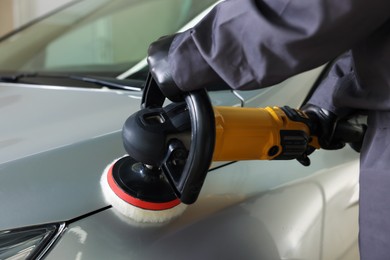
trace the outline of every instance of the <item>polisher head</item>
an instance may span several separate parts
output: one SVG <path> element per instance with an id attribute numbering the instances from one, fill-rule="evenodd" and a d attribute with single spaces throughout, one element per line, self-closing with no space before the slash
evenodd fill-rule
<path id="1" fill-rule="evenodd" d="M 153 223 L 158 224 L 168 222 L 184 212 L 186 205 L 182 204 L 175 194 L 161 170 L 147 166 L 142 163 L 138 162 L 129 156 L 125 156 L 107 166 L 103 173 L 101 180 L 102 189 L 106 200 L 118 211 L 125 216 L 138 223 Z"/>

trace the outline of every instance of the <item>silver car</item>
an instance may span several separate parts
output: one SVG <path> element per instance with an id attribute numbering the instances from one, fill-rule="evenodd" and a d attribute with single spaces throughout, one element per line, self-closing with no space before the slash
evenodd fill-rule
<path id="1" fill-rule="evenodd" d="M 121 128 L 127 117 L 139 109 L 147 68 L 145 60 L 148 45 L 158 37 L 191 28 L 212 6 L 215 0 L 86 0 L 77 1 L 2 38 L 0 44 L 0 259 L 27 259 L 31 258 L 62 259 L 260 259 L 355 260 L 359 258 L 357 246 L 358 182 L 358 154 L 348 147 L 337 151 L 316 151 L 311 157 L 311 166 L 305 167 L 295 161 L 253 161 L 213 163 L 198 201 L 187 208 L 183 215 L 171 223 L 160 226 L 136 226 L 120 215 L 104 199 L 99 182 L 104 168 L 115 159 L 125 154 L 121 139 Z M 257 107 L 288 105 L 292 107 L 300 107 L 319 83 L 328 66 L 325 65 L 289 79 L 275 87 L 252 91 L 232 91 L 226 86 L 216 86 L 208 91 L 214 105 Z"/>

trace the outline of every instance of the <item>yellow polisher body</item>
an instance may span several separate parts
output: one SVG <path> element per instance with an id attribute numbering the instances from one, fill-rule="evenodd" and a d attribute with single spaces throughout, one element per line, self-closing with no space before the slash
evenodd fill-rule
<path id="1" fill-rule="evenodd" d="M 271 160 L 279 156 L 284 152 L 286 147 L 283 147 L 283 142 L 290 146 L 296 145 L 295 149 L 299 149 L 300 136 L 305 135 L 309 138 L 309 145 L 316 149 L 320 148 L 317 138 L 311 134 L 308 124 L 310 121 L 304 113 L 300 111 L 291 109 L 295 113 L 292 115 L 287 115 L 285 111 L 278 107 L 253 108 L 229 107 L 215 106 L 214 111 L 215 119 L 216 139 L 213 157 L 213 161 L 259 160 Z"/>

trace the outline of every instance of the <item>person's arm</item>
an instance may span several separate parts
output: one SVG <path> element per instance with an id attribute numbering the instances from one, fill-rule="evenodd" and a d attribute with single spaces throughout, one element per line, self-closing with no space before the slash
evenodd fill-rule
<path id="1" fill-rule="evenodd" d="M 350 113 L 350 108 L 344 107 L 346 106 L 341 107 L 337 102 L 338 99 L 342 99 L 342 97 L 338 97 L 338 90 L 341 84 L 344 84 L 345 79 L 350 78 L 351 74 L 355 73 L 353 69 L 353 60 L 350 50 L 339 57 L 333 64 L 330 68 L 328 72 L 314 92 L 306 104 L 311 104 L 325 109 L 337 115 L 342 117 Z"/>
<path id="2" fill-rule="evenodd" d="M 338 90 L 341 84 L 343 84 L 344 80 L 350 77 L 350 75 L 354 73 L 353 68 L 353 59 L 350 51 L 340 56 L 332 65 L 327 73 L 308 101 L 299 109 L 307 114 L 314 124 L 316 126 L 314 130 L 319 139 L 318 139 L 321 147 L 327 149 L 338 149 L 343 147 L 346 144 L 340 140 L 333 140 L 334 133 L 337 120 L 346 116 L 353 111 L 349 108 L 335 103 L 335 97 L 337 100 Z"/>
<path id="3" fill-rule="evenodd" d="M 270 86 L 298 73 L 314 68 L 331 60 L 347 50 L 369 35 L 389 18 L 390 10 L 390 0 L 280 0 L 228 0 L 219 4 L 198 24 L 193 28 L 176 36 L 171 44 L 168 57 L 169 65 L 173 80 L 182 92 L 202 88 L 222 80 L 228 83 L 233 89 L 254 89 Z"/>

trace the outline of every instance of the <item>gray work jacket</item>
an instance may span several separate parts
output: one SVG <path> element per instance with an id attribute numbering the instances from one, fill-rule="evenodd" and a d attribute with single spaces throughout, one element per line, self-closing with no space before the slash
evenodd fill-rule
<path id="1" fill-rule="evenodd" d="M 350 76 L 355 77 L 357 84 L 350 84 L 329 88 L 329 92 L 342 97 L 337 100 L 344 100 L 335 104 L 328 100 L 329 107 L 350 108 L 379 111 L 390 111 L 390 0 L 228 0 L 219 4 L 198 24 L 193 28 L 175 37 L 170 49 L 169 60 L 174 80 L 179 87 L 186 91 L 206 87 L 222 80 L 228 83 L 232 88 L 241 90 L 267 87 L 280 82 L 291 76 L 316 67 L 334 59 L 346 51 L 351 50 L 353 62 L 353 72 Z M 390 116 L 387 121 L 390 125 Z"/>

